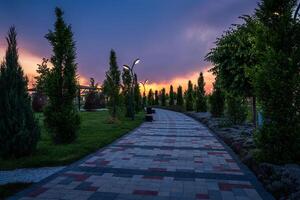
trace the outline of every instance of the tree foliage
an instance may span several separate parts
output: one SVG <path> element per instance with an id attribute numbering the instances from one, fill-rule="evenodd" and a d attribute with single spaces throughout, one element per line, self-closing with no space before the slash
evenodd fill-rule
<path id="1" fill-rule="evenodd" d="M 259 101 L 262 107 L 263 113 L 265 119 L 262 127 L 257 135 L 257 144 L 261 150 L 260 154 L 262 158 L 273 162 L 284 162 L 299 161 L 300 153 L 300 111 L 300 106 L 299 102 L 300 96 L 299 90 L 300 86 L 300 60 L 299 56 L 300 50 L 300 25 L 299 20 L 293 20 L 293 14 L 296 4 L 296 0 L 278 1 L 263 0 L 256 13 L 261 23 L 261 28 L 257 32 L 257 49 L 260 53 L 260 57 L 257 71 L 255 75 L 255 86 Z"/>
<path id="2" fill-rule="evenodd" d="M 166 106 L 166 93 L 165 88 L 162 88 L 160 96 L 161 105 L 164 106 Z"/>
<path id="3" fill-rule="evenodd" d="M 177 92 L 176 105 L 179 106 L 183 106 L 183 102 L 184 104 L 183 99 L 182 86 L 180 86 L 177 88 Z"/>
<path id="4" fill-rule="evenodd" d="M 158 92 L 159 91 L 155 90 L 154 97 L 154 105 L 159 105 L 159 97 Z"/>
<path id="5" fill-rule="evenodd" d="M 189 79 L 188 84 L 188 88 L 186 92 L 186 102 L 185 100 L 186 106 L 186 110 L 189 111 L 193 111 L 194 105 L 194 100 L 193 95 L 194 97 L 193 85 L 191 81 Z"/>
<path id="6" fill-rule="evenodd" d="M 132 83 L 132 79 L 129 70 L 123 69 L 122 76 L 122 81 L 123 85 L 122 92 L 124 99 L 125 111 L 125 115 L 126 117 L 130 117 L 131 116 L 130 101 L 131 90 L 130 90 Z"/>
<path id="7" fill-rule="evenodd" d="M 53 50 L 53 54 L 51 60 L 53 67 L 49 72 L 47 79 L 46 90 L 45 90 L 49 100 L 44 112 L 45 116 L 45 125 L 52 138 L 55 143 L 71 143 L 76 139 L 80 124 L 80 120 L 79 115 L 74 105 L 74 98 L 76 97 L 77 89 L 77 81 L 76 76 L 77 64 L 75 63 L 76 53 L 75 43 L 73 39 L 73 34 L 71 28 L 71 26 L 66 24 L 63 19 L 63 13 L 61 9 L 57 8 L 55 9 L 56 17 L 56 21 L 54 27 L 54 31 L 51 31 L 45 36 L 51 45 Z"/>
<path id="8" fill-rule="evenodd" d="M 150 89 L 148 93 L 148 105 L 150 106 L 154 105 L 154 100 L 155 102 L 154 98 L 154 95 L 152 89 Z"/>
<path id="9" fill-rule="evenodd" d="M 170 85 L 169 98 L 169 105 L 172 106 L 174 105 L 175 95 L 174 94 L 173 87 L 174 86 Z"/>
<path id="10" fill-rule="evenodd" d="M 225 97 L 224 93 L 218 83 L 218 80 L 215 81 L 213 90 L 212 94 L 209 96 L 210 110 L 210 111 L 213 117 L 220 117 L 222 116 L 224 112 L 225 102 Z"/>
<path id="11" fill-rule="evenodd" d="M 106 73 L 106 79 L 104 82 L 104 91 L 107 96 L 108 96 L 109 102 L 108 102 L 111 112 L 113 118 L 116 118 L 117 114 L 117 109 L 120 103 L 120 86 L 121 88 L 120 81 L 120 73 L 119 68 L 117 62 L 116 54 L 114 50 L 111 50 L 110 55 L 110 61 L 109 65 L 110 65 L 109 69 Z"/>
<path id="12" fill-rule="evenodd" d="M 228 93 L 226 95 L 226 114 L 228 118 L 231 122 L 233 124 L 241 124 L 245 122 L 247 115 L 247 108 L 245 104 L 245 99 L 242 97 L 236 96 L 232 94 Z"/>
<path id="13" fill-rule="evenodd" d="M 40 134 L 40 130 L 32 112 L 30 102 L 30 98 L 27 91 L 27 78 L 24 77 L 24 74 L 18 60 L 17 39 L 17 34 L 15 28 L 11 27 L 9 30 L 6 40 L 8 45 L 5 56 L 0 68 L 0 88 L 1 92 L 0 99 L 0 156 L 5 158 L 10 157 L 19 157 L 28 155 L 33 153 L 36 148 Z"/>
<path id="14" fill-rule="evenodd" d="M 141 112 L 142 104 L 142 99 L 141 95 L 140 86 L 138 82 L 137 76 L 138 75 L 134 74 L 134 105 L 135 111 L 137 114 L 140 110 Z"/>
<path id="15" fill-rule="evenodd" d="M 206 98 L 205 93 L 205 84 L 204 80 L 203 73 L 201 72 L 198 79 L 197 84 L 198 84 L 196 88 L 195 87 L 196 91 L 195 90 L 196 94 L 195 97 L 196 99 L 196 111 L 199 112 L 206 112 L 207 110 Z"/>

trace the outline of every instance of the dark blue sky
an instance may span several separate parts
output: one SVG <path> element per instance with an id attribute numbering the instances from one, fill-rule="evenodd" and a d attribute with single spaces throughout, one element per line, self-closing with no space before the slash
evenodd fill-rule
<path id="1" fill-rule="evenodd" d="M 154 82 L 161 82 L 170 80 L 175 77 L 179 77 L 196 71 L 200 71 L 209 65 L 202 60 L 217 37 L 233 23 L 239 23 L 238 16 L 245 14 L 252 14 L 257 4 L 257 0 L 96 0 L 56 0 L 0 0 L 0 48 L 5 46 L 4 38 L 10 25 L 15 25 L 19 35 L 19 49 L 39 57 L 50 57 L 51 48 L 44 36 L 52 28 L 55 20 L 54 11 L 55 5 L 64 9 L 66 22 L 72 24 L 73 31 L 77 46 L 77 59 L 79 73 L 86 77 L 95 77 L 97 81 L 102 81 L 108 66 L 109 51 L 113 48 L 117 54 L 119 65 L 130 63 L 137 57 L 142 59 L 136 70 L 141 80 L 147 78 Z"/>

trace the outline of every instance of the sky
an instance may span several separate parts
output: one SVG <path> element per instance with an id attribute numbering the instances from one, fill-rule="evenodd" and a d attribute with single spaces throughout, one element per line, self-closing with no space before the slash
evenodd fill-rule
<path id="1" fill-rule="evenodd" d="M 26 74 L 30 77 L 34 76 L 37 65 L 43 57 L 50 58 L 52 49 L 45 37 L 49 30 L 53 30 L 53 25 L 55 21 L 54 9 L 57 6 L 63 9 L 66 23 L 71 24 L 76 43 L 78 70 L 81 84 L 88 84 L 88 78 L 93 77 L 99 84 L 103 81 L 109 66 L 109 55 L 111 48 L 116 51 L 119 66 L 132 63 L 137 57 L 142 61 L 134 68 L 140 81 L 149 79 L 148 88 L 159 89 L 163 87 L 168 87 L 170 83 L 176 87 L 181 84 L 185 89 L 189 78 L 195 83 L 200 71 L 204 73 L 206 83 L 206 89 L 209 93 L 214 78 L 207 70 L 212 67 L 211 63 L 204 61 L 204 57 L 214 45 L 215 40 L 232 24 L 241 22 L 238 17 L 245 14 L 252 14 L 257 4 L 257 0 L 88 0 L 0 0 L 0 60 L 4 55 L 6 44 L 5 37 L 10 26 L 14 25 L 18 33 L 18 45 L 21 64 Z"/>

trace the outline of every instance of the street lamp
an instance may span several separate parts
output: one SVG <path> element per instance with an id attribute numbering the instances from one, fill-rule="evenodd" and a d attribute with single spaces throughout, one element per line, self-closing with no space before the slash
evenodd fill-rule
<path id="1" fill-rule="evenodd" d="M 129 70 L 130 71 L 131 79 L 132 77 L 131 88 L 130 103 L 130 107 L 131 117 L 133 121 L 134 119 L 135 112 L 134 109 L 134 87 L 135 83 L 134 76 L 134 72 L 133 70 L 135 65 L 139 63 L 140 61 L 140 60 L 138 57 L 137 60 L 136 58 L 130 68 L 128 65 L 123 65 L 123 67 L 125 70 Z"/>

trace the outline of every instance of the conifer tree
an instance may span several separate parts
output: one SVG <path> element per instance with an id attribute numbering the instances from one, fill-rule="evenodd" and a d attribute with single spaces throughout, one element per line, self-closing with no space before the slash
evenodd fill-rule
<path id="1" fill-rule="evenodd" d="M 169 99 L 169 105 L 172 106 L 174 105 L 174 94 L 173 87 L 174 86 L 170 85 L 169 97 L 170 101 Z"/>
<path id="2" fill-rule="evenodd" d="M 109 105 L 111 108 L 111 113 L 113 118 L 116 118 L 117 112 L 117 108 L 119 104 L 120 82 L 120 73 L 119 68 L 117 62 L 116 54 L 114 50 L 111 50 L 110 55 L 110 67 L 106 75 L 105 88 L 106 86 L 105 92 L 107 95 L 109 99 Z"/>
<path id="3" fill-rule="evenodd" d="M 213 87 L 213 91 L 211 95 L 209 97 L 210 107 L 210 111 L 213 117 L 220 117 L 222 116 L 224 112 L 225 102 L 225 97 L 224 93 L 221 88 L 219 82 L 219 80 L 217 79 L 214 84 Z"/>
<path id="4" fill-rule="evenodd" d="M 131 79 L 130 71 L 125 69 L 123 69 L 122 76 L 123 88 L 122 92 L 124 97 L 124 102 L 126 110 L 125 112 L 125 116 L 128 117 L 133 116 L 131 115 L 130 102 L 130 90 L 132 82 L 132 77 Z"/>
<path id="5" fill-rule="evenodd" d="M 182 90 L 182 86 L 179 86 L 177 89 L 177 101 L 176 105 L 179 106 L 183 106 L 183 97 Z"/>
<path id="6" fill-rule="evenodd" d="M 45 117 L 45 125 L 53 140 L 56 144 L 73 142 L 76 138 L 80 125 L 80 119 L 79 114 L 74 104 L 74 99 L 76 98 L 77 88 L 77 65 L 75 60 L 76 58 L 76 49 L 72 31 L 70 25 L 65 24 L 63 17 L 63 11 L 59 8 L 55 8 L 56 20 L 54 27 L 54 31 L 50 31 L 45 37 L 48 40 L 52 47 L 53 53 L 51 60 L 53 67 L 50 71 L 47 80 L 46 93 L 49 99 L 48 103 L 44 111 Z"/>
<path id="7" fill-rule="evenodd" d="M 164 87 L 161 91 L 161 104 L 162 106 L 166 106 L 166 94 L 165 89 Z"/>
<path id="8" fill-rule="evenodd" d="M 138 113 L 141 109 L 142 106 L 141 102 L 142 104 L 141 100 L 142 100 L 140 88 L 137 78 L 137 76 L 138 75 L 134 74 L 134 102 L 135 112 L 137 112 Z"/>
<path id="9" fill-rule="evenodd" d="M 6 39 L 8 45 L 5 56 L 0 68 L 0 88 L 1 92 L 0 99 L 0 156 L 5 158 L 10 157 L 19 157 L 29 155 L 35 151 L 40 134 L 40 131 L 31 109 L 30 100 L 27 90 L 27 78 L 24 77 L 23 71 L 18 61 L 17 38 L 17 34 L 15 28 L 11 27 L 8 33 L 8 37 Z"/>
<path id="10" fill-rule="evenodd" d="M 148 103 L 150 106 L 154 105 L 154 95 L 152 89 L 150 89 L 148 93 Z"/>
<path id="11" fill-rule="evenodd" d="M 205 112 L 207 111 L 207 107 L 205 93 L 205 88 L 204 90 L 205 84 L 203 74 L 202 72 L 201 72 L 198 79 L 198 86 L 196 88 L 196 111 L 199 112 Z"/>
<path id="12" fill-rule="evenodd" d="M 155 95 L 154 101 L 154 105 L 159 105 L 159 97 L 158 92 L 156 89 L 155 92 L 154 97 Z"/>
<path id="13" fill-rule="evenodd" d="M 186 110 L 188 111 L 192 111 L 193 109 L 193 85 L 191 81 L 189 80 L 188 84 L 188 88 L 186 92 Z"/>

